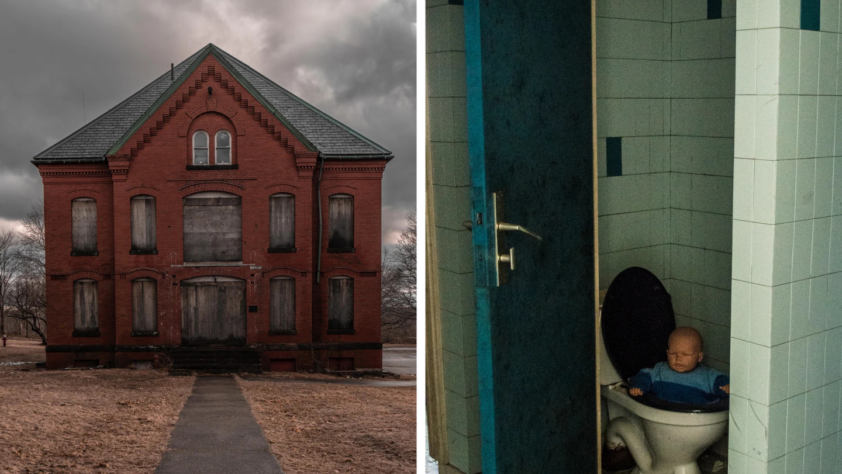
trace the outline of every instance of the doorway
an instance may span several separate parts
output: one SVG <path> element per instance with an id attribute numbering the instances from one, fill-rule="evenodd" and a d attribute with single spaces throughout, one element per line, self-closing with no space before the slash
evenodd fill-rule
<path id="1" fill-rule="evenodd" d="M 246 344 L 246 314 L 245 281 L 231 277 L 213 276 L 207 276 L 184 280 L 181 285 L 182 327 L 182 346 L 207 346 L 211 345 L 242 346 Z"/>

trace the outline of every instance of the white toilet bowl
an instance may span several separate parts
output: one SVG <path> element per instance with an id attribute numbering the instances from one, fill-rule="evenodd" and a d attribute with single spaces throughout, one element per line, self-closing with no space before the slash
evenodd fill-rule
<path id="1" fill-rule="evenodd" d="M 604 323 L 607 318 L 620 318 L 626 326 L 620 337 L 614 332 L 612 351 L 618 364 L 615 368 L 608 353 L 602 330 L 599 338 L 600 364 L 600 382 L 603 396 L 607 401 L 609 422 L 605 430 L 605 444 L 610 448 L 622 445 L 627 446 L 637 465 L 632 474 L 701 474 L 697 461 L 698 457 L 724 435 L 727 429 L 729 413 L 726 408 L 720 411 L 690 412 L 670 411 L 646 405 L 628 394 L 622 382 L 650 364 L 638 366 L 626 363 L 637 355 L 641 347 L 666 347 L 666 336 L 675 326 L 669 295 L 655 276 L 642 268 L 630 268 L 618 275 L 606 294 L 606 300 L 611 297 L 613 308 L 606 305 L 600 316 Z M 646 299 L 648 291 L 652 291 L 652 298 L 661 300 L 655 305 L 645 305 L 644 310 L 627 307 Z M 627 301 L 624 300 L 623 292 L 634 296 Z M 642 331 L 629 331 L 632 326 L 646 329 Z M 650 328 L 654 328 L 652 338 L 648 336 Z"/>
<path id="2" fill-rule="evenodd" d="M 697 461 L 698 457 L 709 447 L 722 437 L 727 429 L 729 412 L 725 411 L 706 413 L 684 413 L 662 410 L 647 406 L 633 399 L 620 384 L 603 387 L 603 395 L 608 401 L 610 421 L 605 434 L 605 440 L 609 448 L 619 445 L 624 445 L 628 447 L 638 466 L 631 474 L 701 474 Z"/>

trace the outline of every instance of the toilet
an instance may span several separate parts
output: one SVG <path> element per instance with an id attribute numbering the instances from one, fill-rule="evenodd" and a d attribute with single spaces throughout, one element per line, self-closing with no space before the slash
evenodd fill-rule
<path id="1" fill-rule="evenodd" d="M 675 328 L 675 319 L 669 294 L 656 276 L 643 268 L 633 267 L 622 271 L 612 282 L 605 296 L 601 311 L 600 356 L 600 382 L 603 396 L 607 401 L 609 423 L 605 429 L 605 442 L 608 448 L 626 445 L 637 465 L 631 474 L 701 474 L 697 461 L 698 457 L 725 434 L 729 415 L 727 398 L 720 402 L 706 405 L 681 404 L 660 400 L 653 396 L 631 397 L 628 393 L 627 382 L 643 368 L 652 367 L 658 362 L 665 361 L 668 336 Z"/>

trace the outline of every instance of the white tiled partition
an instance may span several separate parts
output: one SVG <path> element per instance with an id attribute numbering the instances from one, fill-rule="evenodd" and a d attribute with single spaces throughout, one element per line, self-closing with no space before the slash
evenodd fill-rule
<path id="1" fill-rule="evenodd" d="M 737 38 L 733 228 L 731 374 L 732 381 L 729 474 L 842 473 L 842 439 L 840 432 L 840 381 L 842 374 L 842 152 L 842 75 L 840 71 L 840 0 L 737 0 Z"/>
<path id="2" fill-rule="evenodd" d="M 736 0 L 717 2 L 719 8 L 711 13 L 707 0 L 597 0 L 597 86 L 600 265 L 600 288 L 604 290 L 619 272 L 631 266 L 645 267 L 659 277 L 671 292 L 678 325 L 696 326 L 705 338 L 706 363 L 724 372 L 729 370 L 731 258 Z M 610 140 L 620 144 L 620 166 L 612 165 Z"/>

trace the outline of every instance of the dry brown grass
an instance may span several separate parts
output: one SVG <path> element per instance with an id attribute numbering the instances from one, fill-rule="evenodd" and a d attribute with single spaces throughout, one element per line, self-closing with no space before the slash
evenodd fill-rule
<path id="1" fill-rule="evenodd" d="M 272 374 L 264 379 L 239 379 L 239 383 L 285 474 L 384 473 L 416 473 L 415 387 L 372 387 L 284 381 L 285 378 L 303 378 L 324 379 L 323 375 L 312 376 Z"/>
<path id="2" fill-rule="evenodd" d="M 179 413 L 192 388 L 194 377 L 168 377 L 165 373 L 124 369 L 51 371 L 21 371 L 35 364 L 20 366 L 0 365 L 0 471 L 12 473 L 152 473 L 160 461 Z M 36 340 L 10 339 L 7 349 L 0 348 L 0 361 L 44 361 L 44 348 Z"/>

